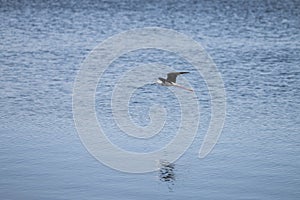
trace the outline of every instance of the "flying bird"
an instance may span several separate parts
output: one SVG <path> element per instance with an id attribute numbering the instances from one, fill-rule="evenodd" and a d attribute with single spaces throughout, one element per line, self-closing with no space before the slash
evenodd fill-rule
<path id="1" fill-rule="evenodd" d="M 176 83 L 176 79 L 178 75 L 183 74 L 190 73 L 188 72 L 172 72 L 167 74 L 167 79 L 159 77 L 157 81 L 157 83 L 163 86 L 173 86 L 181 88 L 192 92 L 193 90 L 180 85 Z"/>

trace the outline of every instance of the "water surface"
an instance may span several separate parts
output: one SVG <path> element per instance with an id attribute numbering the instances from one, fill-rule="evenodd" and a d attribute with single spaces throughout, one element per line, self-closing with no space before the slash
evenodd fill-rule
<path id="1" fill-rule="evenodd" d="M 1 27 L 0 42 L 0 73 L 0 134 L 0 195 L 2 199 L 181 199 L 299 199 L 300 176 L 299 171 L 300 94 L 299 90 L 300 80 L 300 25 L 299 21 L 300 5 L 297 0 L 276 1 L 152 1 L 147 3 L 142 1 L 108 1 L 98 2 L 88 1 L 82 2 L 74 0 L 69 2 L 1 1 L 0 7 Z M 210 120 L 210 99 L 204 80 L 193 72 L 193 67 L 177 56 L 166 52 L 146 51 L 134 52 L 117 60 L 107 73 L 104 80 L 113 81 L 133 65 L 145 62 L 160 62 L 180 70 L 192 71 L 186 77 L 195 89 L 199 99 L 201 114 L 200 129 L 191 147 L 176 163 L 162 166 L 161 170 L 152 173 L 140 174 L 127 174 L 108 168 L 92 157 L 81 143 L 76 131 L 72 114 L 72 94 L 73 84 L 81 63 L 91 50 L 105 39 L 125 30 L 151 26 L 173 29 L 187 35 L 202 44 L 216 64 L 224 81 L 227 97 L 227 107 L 226 122 L 218 143 L 209 156 L 204 159 L 198 159 L 198 152 Z M 168 89 L 152 85 L 146 85 L 135 92 L 130 106 L 133 122 L 146 125 L 149 119 L 145 113 L 152 102 L 164 105 L 172 112 L 179 104 L 174 100 L 166 101 L 172 94 Z M 172 138 L 177 127 L 176 121 L 168 120 L 168 125 L 163 133 L 149 141 L 128 140 L 114 125 L 104 127 L 111 133 L 110 138 L 125 149 L 145 152 L 158 149 Z M 112 114 L 107 102 L 112 88 L 108 83 L 107 87 L 97 87 L 97 112 L 99 120 L 110 122 L 108 117 Z M 101 95 L 105 89 L 108 95 Z M 161 99 L 156 97 L 166 94 Z M 179 119 L 179 112 L 174 117 Z"/>

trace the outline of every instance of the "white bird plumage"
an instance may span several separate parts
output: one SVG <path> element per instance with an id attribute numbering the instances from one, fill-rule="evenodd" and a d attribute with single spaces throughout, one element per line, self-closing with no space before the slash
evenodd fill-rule
<path id="1" fill-rule="evenodd" d="M 183 74 L 190 73 L 188 72 L 172 72 L 167 74 L 167 79 L 159 77 L 157 81 L 157 83 L 163 86 L 173 86 L 181 88 L 192 92 L 193 90 L 189 88 L 187 88 L 176 83 L 176 79 L 178 75 Z"/>

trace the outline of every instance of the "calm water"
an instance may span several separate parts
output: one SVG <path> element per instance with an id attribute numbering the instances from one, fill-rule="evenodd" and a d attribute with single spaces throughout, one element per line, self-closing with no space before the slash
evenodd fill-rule
<path id="1" fill-rule="evenodd" d="M 91 1 L 82 2 L 74 0 L 62 3 L 51 3 L 31 1 L 0 1 L 0 73 L 0 135 L 0 193 L 1 199 L 204 199 L 300 199 L 300 176 L 300 111 L 300 2 L 296 0 L 280 1 L 155 1 L 148 3 L 141 1 L 105 1 L 98 3 Z M 186 153 L 175 164 L 164 163 L 159 171 L 145 174 L 127 174 L 106 167 L 91 156 L 82 144 L 77 134 L 73 120 L 72 109 L 72 94 L 73 84 L 81 63 L 91 50 L 104 39 L 129 29 L 153 26 L 173 29 L 187 35 L 202 44 L 216 64 L 224 80 L 227 96 L 227 114 L 225 126 L 218 143 L 212 152 L 204 159 L 198 159 L 198 152 L 210 119 L 210 98 L 204 81 L 193 73 L 193 68 L 183 60 L 170 53 L 151 51 L 134 52 L 117 60 L 106 74 L 104 81 L 109 83 L 130 68 L 131 64 L 138 63 L 160 62 L 180 70 L 192 71 L 186 77 L 194 88 L 199 100 L 201 111 L 200 127 L 196 139 Z M 96 104 L 98 119 L 108 124 L 105 128 L 110 133 L 109 137 L 115 143 L 125 149 L 139 151 L 151 151 L 159 148 L 169 141 L 175 134 L 179 114 L 174 114 L 176 121 L 168 120 L 167 132 L 149 141 L 128 140 L 106 116 L 111 116 L 108 100 L 114 85 L 109 84 L 104 87 L 97 87 Z M 133 94 L 133 100 L 129 105 L 133 121 L 144 126 L 149 120 L 145 114 L 151 102 L 162 104 L 172 112 L 176 112 L 177 102 L 172 100 L 167 101 L 172 94 L 165 88 L 154 85 L 146 85 Z"/>

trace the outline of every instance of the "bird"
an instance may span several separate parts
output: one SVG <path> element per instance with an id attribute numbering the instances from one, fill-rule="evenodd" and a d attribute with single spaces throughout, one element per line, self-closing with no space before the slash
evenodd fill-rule
<path id="1" fill-rule="evenodd" d="M 167 74 L 167 79 L 159 77 L 157 81 L 157 83 L 163 86 L 173 86 L 181 88 L 192 92 L 193 90 L 180 85 L 176 83 L 176 79 L 178 75 L 183 74 L 190 73 L 188 72 L 172 72 Z"/>

